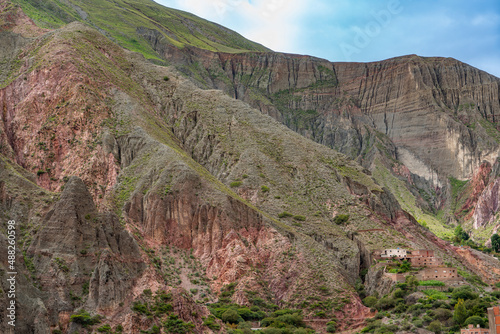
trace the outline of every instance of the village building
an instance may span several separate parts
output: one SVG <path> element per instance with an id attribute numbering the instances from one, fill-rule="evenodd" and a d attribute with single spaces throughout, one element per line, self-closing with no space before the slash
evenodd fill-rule
<path id="1" fill-rule="evenodd" d="M 500 334 L 500 308 L 499 306 L 495 306 L 487 309 L 488 316 L 489 322 L 489 333 L 487 334 Z"/>
<path id="2" fill-rule="evenodd" d="M 471 324 L 467 326 L 469 327 L 468 328 L 462 329 L 460 334 L 489 334 L 491 333 L 489 329 L 481 328 L 480 329 L 479 325 L 475 326 Z"/>
<path id="3" fill-rule="evenodd" d="M 438 267 L 443 265 L 443 261 L 442 259 L 438 257 L 434 257 L 434 251 L 430 251 L 433 253 L 430 256 L 416 255 L 415 252 L 412 252 L 411 255 L 408 255 L 408 259 L 409 259 L 412 267 Z M 422 251 L 417 251 L 420 252 Z"/>
<path id="4" fill-rule="evenodd" d="M 399 258 L 399 259 L 408 257 L 407 256 L 407 251 L 406 249 L 402 249 L 396 248 L 398 249 L 386 249 L 381 252 L 380 257 L 383 258 Z"/>
<path id="5" fill-rule="evenodd" d="M 457 272 L 457 268 L 445 267 L 437 267 L 433 268 L 427 268 L 423 269 L 418 273 L 416 277 L 420 280 L 445 280 L 443 281 L 452 280 L 458 280 L 460 279 Z"/>

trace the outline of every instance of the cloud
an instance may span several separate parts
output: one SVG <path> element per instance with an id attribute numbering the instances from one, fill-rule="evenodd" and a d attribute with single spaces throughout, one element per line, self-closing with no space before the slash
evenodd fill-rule
<path id="1" fill-rule="evenodd" d="M 471 24 L 474 26 L 485 26 L 489 27 L 493 26 L 497 26 L 500 21 L 500 15 L 499 15 L 492 13 L 488 13 L 490 14 L 477 15 L 472 19 Z"/>
<path id="2" fill-rule="evenodd" d="M 407 0 L 385 0 L 381 1 L 365 0 L 317 0 L 313 1 L 297 0 L 155 0 L 163 5 L 184 10 L 220 24 L 238 32 L 244 36 L 276 51 L 307 54 L 324 58 L 334 61 L 374 61 L 409 54 L 418 54 L 424 56 L 453 57 L 478 67 L 498 76 L 500 75 L 497 56 L 500 52 L 500 10 L 497 0 L 481 0 L 481 7 L 466 0 L 442 0 L 437 2 L 432 0 L 411 1 Z"/>
<path id="3" fill-rule="evenodd" d="M 209 20 L 214 21 L 229 28 L 237 31 L 248 39 L 262 44 L 276 51 L 292 52 L 294 50 L 295 42 L 300 31 L 300 26 L 296 23 L 304 12 L 306 5 L 306 0 L 157 0 L 157 2 L 166 6 L 170 6 L 190 12 Z"/>

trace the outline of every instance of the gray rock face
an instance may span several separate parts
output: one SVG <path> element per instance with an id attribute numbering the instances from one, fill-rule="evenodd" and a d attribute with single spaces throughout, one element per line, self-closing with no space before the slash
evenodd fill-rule
<path id="1" fill-rule="evenodd" d="M 377 293 L 380 297 L 390 292 L 395 283 L 390 279 L 383 276 L 383 269 L 379 267 L 371 267 L 368 272 L 365 278 L 365 289 L 368 295 L 373 295 Z"/>
<path id="2" fill-rule="evenodd" d="M 71 177 L 67 183 L 60 199 L 42 220 L 42 227 L 35 235 L 26 255 L 33 263 L 35 281 L 39 283 L 43 291 L 52 291 L 41 299 L 47 310 L 47 322 L 55 326 L 60 320 L 61 313 L 71 313 L 79 303 L 75 303 L 75 295 L 84 303 L 85 308 L 97 312 L 114 308 L 128 297 L 128 293 L 137 278 L 145 268 L 138 246 L 133 238 L 124 230 L 116 216 L 111 213 L 98 213 L 92 199 L 83 182 L 78 177 Z"/>

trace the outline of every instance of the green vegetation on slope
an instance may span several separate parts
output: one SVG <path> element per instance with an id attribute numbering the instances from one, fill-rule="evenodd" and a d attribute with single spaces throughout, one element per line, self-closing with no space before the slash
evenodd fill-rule
<path id="1" fill-rule="evenodd" d="M 415 196 L 410 192 L 406 186 L 405 182 L 399 179 L 395 176 L 378 160 L 375 161 L 376 166 L 373 172 L 373 176 L 380 184 L 389 189 L 396 198 L 403 209 L 413 215 L 420 224 L 426 227 L 437 236 L 441 238 L 449 237 L 449 238 L 453 237 L 453 230 L 447 227 L 433 215 L 425 212 L 418 206 Z"/>
<path id="2" fill-rule="evenodd" d="M 425 328 L 436 333 L 454 333 L 469 324 L 479 324 L 483 327 L 487 326 L 487 308 L 498 304 L 499 292 L 485 293 L 481 296 L 470 286 L 464 286 L 455 288 L 451 287 L 442 292 L 435 289 L 428 289 L 423 291 L 424 297 L 413 294 L 417 291 L 417 286 L 441 286 L 433 281 L 424 281 L 420 282 L 412 276 L 408 276 L 406 282 L 397 284 L 391 293 L 379 298 L 378 295 L 366 297 L 363 301 L 365 305 L 380 311 L 375 317 L 367 320 L 367 325 L 360 333 L 387 333 L 402 330 L 415 332 L 418 328 Z"/>
<path id="3" fill-rule="evenodd" d="M 113 1 L 95 0 L 84 1 L 74 0 L 65 1 L 55 0 L 11 0 L 21 6 L 24 12 L 40 26 L 47 28 L 57 28 L 63 25 L 76 20 L 86 23 L 98 29 L 122 46 L 132 51 L 139 52 L 149 59 L 161 60 L 161 56 L 152 47 L 148 39 L 156 39 L 179 48 L 190 46 L 213 51 L 219 51 L 232 53 L 248 51 L 269 51 L 265 47 L 250 41 L 233 31 L 185 12 L 168 8 L 149 0 L 139 0 L 131 1 L 117 0 Z"/>

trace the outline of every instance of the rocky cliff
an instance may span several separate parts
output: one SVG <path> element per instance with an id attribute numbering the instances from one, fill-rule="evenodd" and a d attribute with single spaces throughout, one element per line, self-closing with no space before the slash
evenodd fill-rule
<path id="1" fill-rule="evenodd" d="M 344 153 L 371 170 L 375 169 L 377 156 L 388 169 L 396 162 L 408 170 L 409 176 L 406 187 L 413 193 L 419 207 L 431 211 L 446 210 L 449 221 L 456 222 L 451 208 L 452 188 L 449 179 L 469 180 L 484 162 L 494 164 L 498 156 L 498 119 L 500 107 L 499 79 L 454 59 L 442 58 L 424 58 L 413 55 L 371 63 L 334 63 L 312 57 L 274 53 L 245 53 L 241 54 L 211 53 L 199 50 L 191 51 L 188 55 L 182 50 L 171 48 L 164 51 L 164 57 L 178 66 L 180 70 L 194 78 L 201 87 L 214 87 L 235 98 L 245 101 L 306 137 Z"/>

